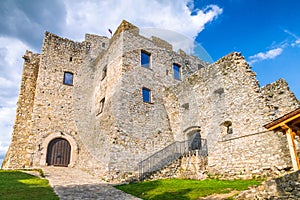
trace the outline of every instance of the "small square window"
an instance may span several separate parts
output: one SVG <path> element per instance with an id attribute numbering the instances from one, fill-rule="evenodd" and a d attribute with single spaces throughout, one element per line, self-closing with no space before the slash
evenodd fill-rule
<path id="1" fill-rule="evenodd" d="M 204 66 L 202 64 L 198 64 L 198 70 L 201 70 L 199 69 L 204 68 Z"/>
<path id="2" fill-rule="evenodd" d="M 173 74 L 175 79 L 180 80 L 181 80 L 181 66 L 179 66 L 179 65 L 174 63 L 173 66 Z"/>
<path id="3" fill-rule="evenodd" d="M 103 41 L 102 46 L 102 48 L 105 48 L 106 45 Z"/>
<path id="4" fill-rule="evenodd" d="M 69 72 L 64 72 L 64 78 L 63 83 L 67 85 L 73 85 L 73 73 Z"/>
<path id="5" fill-rule="evenodd" d="M 150 68 L 150 58 L 151 54 L 143 51 L 141 53 L 141 65 L 144 67 Z"/>
<path id="6" fill-rule="evenodd" d="M 142 88 L 142 92 L 143 102 L 147 102 L 150 103 L 151 101 L 151 90 L 146 88 Z"/>

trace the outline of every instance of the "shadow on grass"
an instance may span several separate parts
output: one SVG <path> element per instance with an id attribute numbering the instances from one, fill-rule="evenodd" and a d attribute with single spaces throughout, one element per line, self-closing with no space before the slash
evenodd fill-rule
<path id="1" fill-rule="evenodd" d="M 190 198 L 186 195 L 192 190 L 188 189 L 184 189 L 182 190 L 178 190 L 175 192 L 165 192 L 161 194 L 156 194 L 158 195 L 151 196 L 151 199 L 156 200 L 190 200 Z"/>
<path id="2" fill-rule="evenodd" d="M 120 185 L 115 187 L 140 198 L 152 200 L 160 200 L 177 199 L 175 200 L 197 199 L 214 194 L 220 194 L 229 193 L 234 190 L 240 191 L 245 190 L 250 186 L 260 184 L 259 181 L 253 180 L 222 180 L 208 179 L 200 181 L 196 180 L 184 179 L 165 179 L 161 180 L 149 181 L 135 183 L 126 185 Z"/>
<path id="3" fill-rule="evenodd" d="M 0 199 L 14 200 L 15 199 L 25 199 L 38 200 L 42 199 L 49 200 L 58 200 L 57 195 L 53 191 L 53 190 L 48 183 L 47 179 L 41 179 L 35 176 L 18 171 L 10 170 L 0 170 Z"/>
<path id="4" fill-rule="evenodd" d="M 177 189 L 179 188 L 173 189 L 171 188 L 165 191 L 164 189 L 160 190 L 163 186 L 161 185 L 160 181 L 145 181 L 147 182 L 131 183 L 133 184 L 115 186 L 115 188 L 119 189 L 126 192 L 139 198 L 145 199 L 158 200 L 190 200 L 189 196 L 187 195 L 193 190 L 189 189 Z M 136 185 L 137 187 L 134 186 Z"/>
<path id="5" fill-rule="evenodd" d="M 19 171 L 7 170 L 0 170 L 0 200 L 23 200 L 27 199 L 34 200 L 58 200 L 59 198 L 54 192 L 50 186 L 47 179 L 41 179 L 35 176 L 25 173 Z M 54 188 L 61 198 L 68 199 L 97 199 L 101 198 L 110 199 L 135 199 L 132 196 L 107 184 L 82 184 L 84 185 L 79 185 L 57 186 Z"/>

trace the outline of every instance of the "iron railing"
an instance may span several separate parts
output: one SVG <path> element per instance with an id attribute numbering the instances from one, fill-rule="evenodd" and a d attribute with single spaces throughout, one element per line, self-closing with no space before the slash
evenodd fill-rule
<path id="1" fill-rule="evenodd" d="M 187 154 L 192 151 L 198 150 L 199 152 L 199 156 L 208 156 L 207 143 L 206 139 L 200 139 L 198 143 L 195 144 L 195 142 L 191 140 L 183 141 L 177 141 L 171 144 L 138 163 L 139 171 L 139 179 L 142 180 L 149 176 L 155 172 L 169 165 L 175 160 L 186 154 Z"/>

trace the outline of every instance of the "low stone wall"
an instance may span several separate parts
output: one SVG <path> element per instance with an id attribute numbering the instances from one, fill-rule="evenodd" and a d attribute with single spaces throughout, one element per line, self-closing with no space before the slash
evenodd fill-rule
<path id="1" fill-rule="evenodd" d="M 263 132 L 250 134 L 236 137 L 234 134 L 226 136 L 216 144 L 215 148 L 208 153 L 208 173 L 219 178 L 230 179 L 240 178 L 243 179 L 250 179 L 254 177 L 277 177 L 284 174 L 291 169 L 291 161 L 286 138 L 282 133 L 276 133 L 266 131 L 268 132 Z"/>
<path id="2" fill-rule="evenodd" d="M 282 177 L 267 181 L 260 186 L 251 189 L 243 192 L 238 195 L 236 199 L 272 199 L 276 200 L 295 199 L 300 199 L 300 171 L 297 171 L 286 175 Z"/>

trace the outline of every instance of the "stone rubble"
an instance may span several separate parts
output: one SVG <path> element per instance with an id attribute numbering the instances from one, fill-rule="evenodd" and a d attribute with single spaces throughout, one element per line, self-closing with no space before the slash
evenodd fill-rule
<path id="1" fill-rule="evenodd" d="M 294 172 L 278 178 L 266 181 L 261 185 L 257 187 L 254 187 L 246 191 L 241 192 L 236 198 L 237 199 L 241 200 L 245 199 L 254 200 L 266 199 L 271 200 L 293 200 L 300 199 L 300 171 L 295 171 L 297 172 Z"/>

